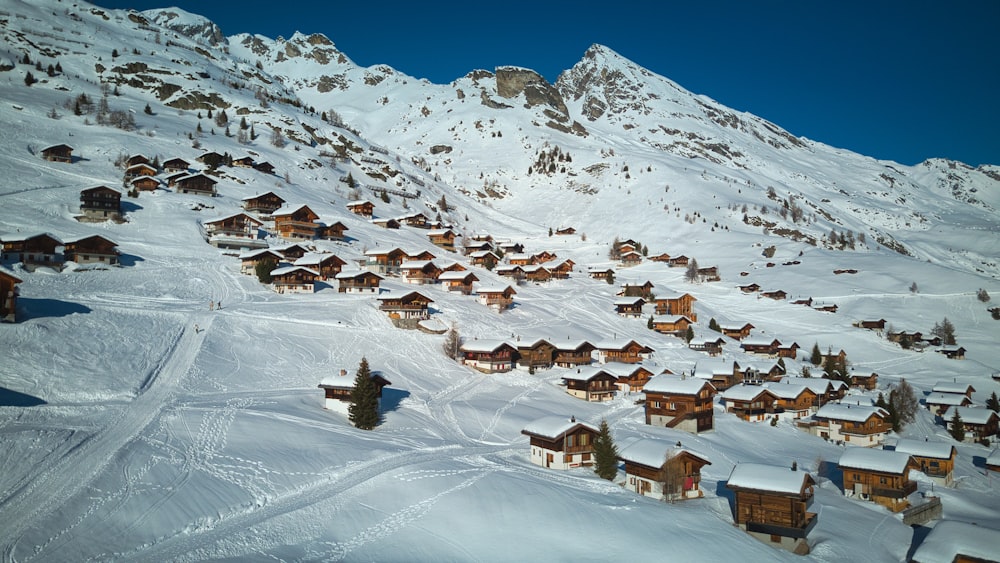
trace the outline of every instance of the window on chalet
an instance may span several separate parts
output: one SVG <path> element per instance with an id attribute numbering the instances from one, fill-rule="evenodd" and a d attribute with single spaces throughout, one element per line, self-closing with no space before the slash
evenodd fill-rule
<path id="1" fill-rule="evenodd" d="M 671 402 L 667 404 L 667 408 L 670 410 L 675 410 L 676 408 L 676 403 L 672 402 Z"/>
<path id="2" fill-rule="evenodd" d="M 589 445 L 589 435 L 587 434 L 581 434 L 578 441 L 580 446 L 585 446 Z"/>
<path id="3" fill-rule="evenodd" d="M 879 483 L 883 485 L 887 484 L 888 483 L 888 479 L 884 476 L 879 478 Z"/>

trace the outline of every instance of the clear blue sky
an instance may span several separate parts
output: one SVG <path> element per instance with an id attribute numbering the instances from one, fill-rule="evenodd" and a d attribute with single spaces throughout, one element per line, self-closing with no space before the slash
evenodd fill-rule
<path id="1" fill-rule="evenodd" d="M 274 38 L 296 32 L 325 34 L 353 61 L 362 66 L 386 64 L 406 74 L 445 84 L 473 70 L 512 65 L 534 69 L 553 83 L 560 72 L 573 66 L 592 43 L 600 44 L 695 93 L 707 95 L 732 108 L 762 116 L 795 134 L 874 157 L 912 165 L 931 157 L 951 158 L 973 165 L 1000 163 L 1000 0 L 898 0 L 709 0 L 681 2 L 642 0 L 556 2 L 513 0 L 502 2 L 427 2 L 384 0 L 379 2 L 223 0 L 96 0 L 101 7 L 145 9 L 174 6 L 208 17 L 228 35 L 247 32 Z"/>

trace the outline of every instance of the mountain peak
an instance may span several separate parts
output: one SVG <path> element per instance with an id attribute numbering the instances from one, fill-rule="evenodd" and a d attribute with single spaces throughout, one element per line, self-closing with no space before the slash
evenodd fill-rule
<path id="1" fill-rule="evenodd" d="M 224 36 L 221 29 L 213 22 L 203 16 L 191 13 L 176 7 L 157 9 L 143 11 L 142 14 L 158 25 L 170 29 L 195 40 L 203 40 L 214 47 L 224 41 Z"/>

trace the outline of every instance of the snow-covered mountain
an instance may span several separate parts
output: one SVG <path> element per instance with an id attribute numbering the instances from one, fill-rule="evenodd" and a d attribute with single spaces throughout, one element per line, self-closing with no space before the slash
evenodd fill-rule
<path id="1" fill-rule="evenodd" d="M 458 262 L 473 270 L 483 288 L 512 282 L 429 243 L 426 229 L 383 229 L 344 208 L 349 201 L 370 198 L 380 219 L 418 212 L 452 225 L 462 236 L 486 233 L 575 261 L 570 279 L 516 286 L 515 307 L 499 315 L 469 297 L 426 285 L 435 320 L 473 339 L 639 340 L 655 350 L 646 367 L 688 374 L 708 357 L 678 338 L 649 331 L 645 320 L 620 317 L 613 307 L 620 284 L 653 282 L 656 295 L 687 292 L 696 297 L 696 339 L 715 338 L 708 321 L 754 324 L 754 334 L 800 344 L 800 358 L 786 360 L 788 372 L 801 373 L 811 346 L 845 350 L 855 371 L 879 373 L 882 391 L 904 378 L 925 393 L 940 379 L 973 384 L 978 405 L 997 389 L 999 326 L 976 293 L 1000 294 L 1000 168 L 933 159 L 915 166 L 877 160 L 791 135 L 777 124 L 728 108 L 636 65 L 604 46 L 594 45 L 552 85 L 525 67 L 474 70 L 444 86 L 405 75 L 385 65 L 361 68 L 324 35 L 230 36 L 202 17 L 172 8 L 139 13 L 55 0 L 9 1 L 0 6 L 0 160 L 0 242 L 46 232 L 65 242 L 97 232 L 119 244 L 121 267 L 29 267 L 8 256 L 2 266 L 21 280 L 17 323 L 0 325 L 0 439 L 5 446 L 0 484 L 0 540 L 4 560 L 126 559 L 481 560 L 656 558 L 786 560 L 796 557 L 758 542 L 735 527 L 726 479 L 736 463 L 796 464 L 816 476 L 818 524 L 810 535 L 813 559 L 898 561 L 907 557 L 914 532 L 885 509 L 843 497 L 836 462 L 843 447 L 781 424 L 748 424 L 716 407 L 716 431 L 699 435 L 645 425 L 640 393 L 620 394 L 610 403 L 591 403 L 571 397 L 560 384 L 566 368 L 484 375 L 445 357 L 442 336 L 394 328 L 373 297 L 337 293 L 334 281 L 312 294 L 279 295 L 241 271 L 235 253 L 206 244 L 205 223 L 241 211 L 243 199 L 269 191 L 348 227 L 346 241 L 311 241 L 353 266 L 374 248 L 430 250 L 439 264 Z M 705 498 L 672 505 L 650 501 L 583 468 L 562 472 L 531 465 L 525 425 L 550 414 L 609 423 L 620 444 L 649 437 L 690 447 L 712 461 L 701 473 Z M 213 171 L 218 197 L 182 194 L 168 188 L 123 197 L 124 222 L 78 222 L 80 191 L 100 184 L 122 189 L 122 160 L 133 154 L 195 162 L 205 150 L 271 163 L 275 173 L 229 165 Z M 362 356 L 388 379 L 385 420 L 373 433 L 353 429 L 343 416 L 324 410 L 320 381 L 344 369 L 353 374 Z M 989 447 L 958 443 L 957 488 L 936 488 L 948 517 L 1000 530 L 997 494 L 982 466 Z M 926 332 L 947 316 L 968 359 L 905 349 L 851 323 L 884 318 L 897 330 Z M 608 258 L 612 239 L 635 239 L 653 254 L 687 255 L 719 270 L 721 282 L 689 283 L 683 269 L 648 260 L 627 269 Z M 923 410 L 902 436 L 954 441 L 930 413 Z M 46 162 L 40 152 L 59 143 L 73 147 L 73 163 Z M 752 284 L 789 294 L 784 302 L 747 295 L 738 286 Z M 744 365 L 762 362 L 729 339 L 725 356 Z M 616 268 L 615 285 L 588 278 L 590 266 Z M 391 276 L 383 287 L 414 289 Z M 921 494 L 933 486 L 920 474 Z"/>

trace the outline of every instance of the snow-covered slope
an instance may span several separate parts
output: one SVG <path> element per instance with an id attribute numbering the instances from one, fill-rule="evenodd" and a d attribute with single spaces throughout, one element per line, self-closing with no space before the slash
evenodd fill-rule
<path id="1" fill-rule="evenodd" d="M 297 34 L 285 41 L 246 35 L 224 38 L 211 21 L 176 9 L 131 13 L 51 0 L 8 1 L 0 9 L 0 164 L 0 242 L 44 231 L 66 240 L 98 232 L 119 244 L 121 268 L 26 268 L 12 259 L 2 265 L 21 279 L 17 324 L 0 324 L 0 443 L 0 539 L 4 561 L 265 559 L 300 560 L 604 560 L 633 557 L 709 560 L 794 560 L 734 528 L 726 479 L 736 463 L 792 464 L 816 473 L 818 525 L 810 536 L 813 560 L 904 560 L 914 532 L 884 509 L 842 497 L 836 462 L 842 449 L 788 425 L 749 424 L 716 409 L 716 432 L 698 435 L 645 425 L 639 393 L 598 404 L 574 399 L 560 385 L 563 368 L 483 375 L 444 356 L 442 336 L 394 328 L 374 298 L 339 293 L 330 285 L 308 295 L 279 295 L 240 271 L 239 259 L 205 243 L 203 222 L 240 211 L 243 198 L 270 191 L 347 226 L 348 241 L 314 241 L 352 265 L 375 247 L 432 251 L 440 264 L 469 259 L 431 246 L 423 229 L 384 230 L 345 210 L 346 202 L 368 197 L 384 219 L 418 211 L 451 223 L 464 235 L 486 232 L 576 261 L 570 279 L 516 286 L 515 308 L 501 314 L 435 286 L 419 288 L 433 299 L 433 317 L 471 339 L 637 339 L 655 350 L 646 367 L 687 373 L 707 356 L 646 328 L 646 320 L 619 318 L 612 306 L 619 284 L 652 281 L 657 295 L 686 292 L 696 296 L 696 338 L 715 337 L 707 322 L 754 324 L 756 335 L 846 351 L 855 371 L 879 373 L 883 390 L 904 378 L 923 392 L 943 378 L 971 383 L 980 404 L 997 388 L 999 321 L 993 320 L 975 291 L 998 295 L 998 168 L 934 160 L 912 167 L 872 159 L 794 136 L 754 116 L 732 111 L 595 45 L 552 86 L 528 68 L 479 69 L 446 85 L 432 85 L 382 66 L 361 69 L 322 35 Z M 609 423 L 617 441 L 644 436 L 682 443 L 712 460 L 703 472 L 704 499 L 674 505 L 655 502 L 581 468 L 561 473 L 532 466 L 524 426 L 549 414 Z M 78 223 L 80 190 L 102 184 L 121 188 L 123 155 L 194 160 L 205 150 L 270 162 L 276 173 L 226 166 L 217 171 L 218 198 L 161 190 L 124 198 L 125 222 Z M 353 429 L 343 416 L 324 410 L 319 381 L 345 368 L 352 376 L 362 356 L 388 379 L 384 421 L 373 433 Z M 948 517 L 1000 529 L 996 489 L 983 471 L 984 445 L 958 444 L 957 488 L 936 488 Z M 926 332 L 947 316 L 968 359 L 904 350 L 852 322 L 885 317 L 897 330 Z M 639 240 L 651 254 L 687 255 L 721 271 L 721 282 L 689 284 L 682 269 L 649 261 L 621 269 L 607 257 L 614 237 Z M 902 435 L 952 440 L 924 410 Z M 62 143 L 74 147 L 74 163 L 45 162 L 40 149 Z M 787 301 L 760 299 L 736 288 L 749 283 L 790 293 Z M 616 266 L 615 285 L 588 279 L 588 266 Z M 470 266 L 484 287 L 508 283 L 491 271 Z M 758 362 L 729 340 L 725 356 L 744 364 Z M 550 236 L 550 229 L 571 226 L 576 235 Z M 786 366 L 798 374 L 806 353 Z M 387 289 L 412 288 L 391 277 Z M 813 307 L 790 304 L 811 296 Z M 836 314 L 813 308 L 837 304 Z"/>

